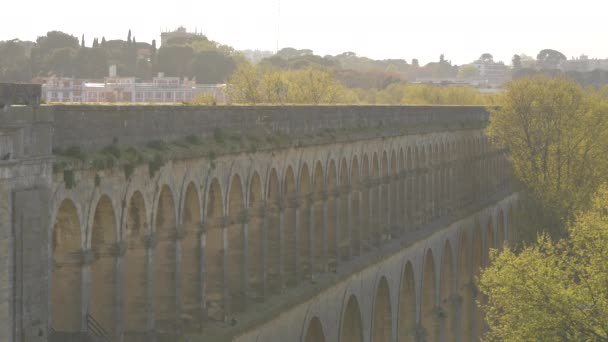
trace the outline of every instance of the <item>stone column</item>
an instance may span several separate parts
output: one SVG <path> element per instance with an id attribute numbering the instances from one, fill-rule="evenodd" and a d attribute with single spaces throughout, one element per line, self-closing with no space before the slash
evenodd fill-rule
<path id="1" fill-rule="evenodd" d="M 156 336 L 155 331 L 155 308 L 154 297 L 155 283 L 154 285 L 155 274 L 154 265 L 155 267 L 154 259 L 155 249 L 158 241 L 155 232 L 150 232 L 144 239 L 144 244 L 147 251 L 147 299 L 146 312 L 147 310 L 146 318 L 147 316 L 146 332 L 148 340 L 155 340 Z M 146 223 L 145 231 L 150 231 Z"/>
<path id="2" fill-rule="evenodd" d="M 259 214 L 262 220 L 262 283 L 262 300 L 266 300 L 268 293 L 268 274 L 267 270 L 268 266 L 268 229 L 269 221 L 267 213 L 267 206 L 264 202 L 261 208 Z"/>
<path id="3" fill-rule="evenodd" d="M 320 198 L 322 202 L 322 211 L 323 209 L 322 218 L 322 253 L 321 262 L 323 266 L 322 268 L 323 272 L 328 272 L 328 239 L 327 226 L 328 204 L 327 202 L 328 196 L 326 192 L 320 194 Z"/>
<path id="4" fill-rule="evenodd" d="M 315 226 L 315 208 L 314 193 L 310 193 L 307 197 L 309 208 L 309 226 L 304 229 L 309 229 L 309 241 L 308 245 L 309 251 L 309 260 L 310 276 L 310 280 L 314 280 L 315 264 L 315 257 L 314 253 L 315 249 L 314 245 L 315 235 L 314 224 Z"/>
<path id="5" fill-rule="evenodd" d="M 125 329 L 124 318 L 124 267 L 124 259 L 127 249 L 127 245 L 126 241 L 120 241 L 111 246 L 110 251 L 111 255 L 116 258 L 116 291 L 115 306 L 116 310 L 115 315 L 115 337 L 117 341 L 122 341 Z"/>
<path id="6" fill-rule="evenodd" d="M 342 227 L 341 226 L 341 199 L 339 190 L 332 194 L 330 194 L 334 197 L 335 209 L 335 246 L 334 246 L 336 253 L 336 258 L 335 262 L 336 264 L 335 268 L 336 272 L 337 272 L 341 259 L 341 240 L 342 236 L 341 231 Z"/>
<path id="7" fill-rule="evenodd" d="M 242 224 L 243 244 L 242 262 L 240 263 L 243 265 L 242 270 L 241 282 L 241 286 L 244 292 L 244 300 L 245 310 L 248 306 L 249 302 L 249 296 L 247 295 L 249 292 L 249 273 L 250 261 L 248 257 L 250 248 L 249 243 L 249 227 L 250 215 L 248 209 L 244 209 L 240 214 L 239 220 L 240 220 Z"/>
<path id="8" fill-rule="evenodd" d="M 222 270 L 223 292 L 224 317 L 224 321 L 228 321 L 228 318 L 231 313 L 231 300 L 229 290 L 228 263 L 228 253 L 229 249 L 228 228 L 230 219 L 226 216 L 224 216 L 221 223 L 222 237 Z"/>
<path id="9" fill-rule="evenodd" d="M 299 285 L 301 281 L 301 273 L 302 273 L 300 261 L 301 257 L 300 242 L 300 213 L 301 201 L 298 197 L 290 201 L 290 205 L 294 208 L 295 222 L 294 232 L 295 236 L 294 235 L 295 241 L 295 265 L 296 285 Z"/>
<path id="10" fill-rule="evenodd" d="M 207 229 L 207 225 L 203 222 L 201 222 L 197 233 L 199 240 L 199 246 L 200 250 L 199 259 L 199 288 L 200 290 L 199 295 L 200 301 L 199 305 L 200 311 L 199 329 L 203 327 L 203 322 L 207 321 L 206 291 L 207 281 L 206 256 L 206 247 L 207 237 L 206 233 Z"/>
<path id="11" fill-rule="evenodd" d="M 346 225 L 348 245 L 346 258 L 351 259 L 353 255 L 353 222 L 358 222 L 358 220 L 353 220 L 352 215 L 352 192 L 350 187 L 346 187 L 344 190 L 344 195 L 347 201 L 346 216 L 347 221 L 342 224 Z"/>
<path id="12" fill-rule="evenodd" d="M 286 287 L 285 266 L 285 213 L 286 203 L 281 200 L 278 204 L 279 226 L 279 254 L 280 258 L 279 262 L 280 292 L 282 293 Z"/>
<path id="13" fill-rule="evenodd" d="M 172 237 L 175 241 L 175 264 L 176 269 L 175 276 L 175 293 L 176 308 L 175 317 L 175 331 L 180 335 L 183 331 L 183 323 L 180 317 L 181 317 L 182 307 L 183 307 L 181 281 L 181 273 L 183 272 L 182 265 L 182 246 L 181 242 L 185 236 L 186 232 L 184 226 L 180 224 L 176 228 L 175 235 Z"/>

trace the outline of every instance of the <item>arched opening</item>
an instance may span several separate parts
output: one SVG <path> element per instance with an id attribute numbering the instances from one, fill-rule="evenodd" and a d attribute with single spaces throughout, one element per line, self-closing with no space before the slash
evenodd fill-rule
<path id="1" fill-rule="evenodd" d="M 469 251 L 469 244 L 466 233 L 463 232 L 460 239 L 459 250 L 459 264 L 458 285 L 458 289 L 462 305 L 460 317 L 461 317 L 461 341 L 473 341 L 473 324 L 472 317 L 474 310 L 473 286 L 471 278 L 470 256 Z"/>
<path id="2" fill-rule="evenodd" d="M 181 244 L 181 267 L 180 271 L 181 301 L 181 312 L 180 317 L 183 325 L 186 330 L 194 330 L 200 328 L 200 314 L 201 310 L 200 299 L 200 246 L 199 229 L 201 222 L 201 209 L 198 192 L 194 183 L 190 183 L 187 188 L 184 199 L 182 219 L 183 227 L 183 237 L 180 242 Z"/>
<path id="3" fill-rule="evenodd" d="M 390 224 L 389 220 L 390 216 L 390 199 L 391 194 L 389 173 L 389 169 L 388 154 L 384 150 L 382 158 L 381 170 L 382 176 L 380 180 L 379 194 L 380 198 L 380 214 L 378 222 L 380 230 L 380 238 L 381 242 L 384 241 L 390 240 Z"/>
<path id="4" fill-rule="evenodd" d="M 354 295 L 351 295 L 348 300 L 345 310 L 342 316 L 342 321 L 340 329 L 340 335 L 339 342 L 363 342 L 363 330 L 360 310 L 359 305 L 357 299 Z"/>
<path id="5" fill-rule="evenodd" d="M 312 262 L 311 219 L 311 207 L 312 203 L 309 199 L 311 195 L 310 177 L 307 165 L 305 163 L 300 171 L 299 194 L 302 199 L 301 209 L 299 211 L 299 242 L 300 264 L 301 274 L 304 280 L 311 278 L 312 270 Z"/>
<path id="6" fill-rule="evenodd" d="M 514 219 L 514 213 L 513 208 L 510 204 L 507 215 L 506 222 L 506 238 L 508 242 L 511 247 L 514 245 L 515 241 L 515 234 L 513 225 Z"/>
<path id="7" fill-rule="evenodd" d="M 57 212 L 53 230 L 52 251 L 53 255 L 51 297 L 52 328 L 57 332 L 77 332 L 81 330 L 82 316 L 82 303 L 81 270 L 82 260 L 80 256 L 82 252 L 82 245 L 80 223 L 77 211 L 72 201 L 67 199 L 61 203 Z"/>
<path id="8" fill-rule="evenodd" d="M 281 254 L 280 209 L 281 202 L 278 176 L 276 170 L 272 168 L 269 179 L 267 193 L 268 215 L 268 230 L 267 234 L 268 242 L 268 260 L 267 264 L 268 286 L 269 292 L 277 293 L 282 289 L 281 269 Z"/>
<path id="9" fill-rule="evenodd" d="M 311 320 L 304 336 L 304 342 L 325 342 L 325 336 L 323 330 L 322 325 L 320 321 L 317 317 L 311 318 Z"/>
<path id="10" fill-rule="evenodd" d="M 205 249 L 206 271 L 205 288 L 207 315 L 210 320 L 223 321 L 225 314 L 224 286 L 224 266 L 223 268 L 224 257 L 223 218 L 224 214 L 222 193 L 218 179 L 214 178 L 210 184 L 207 196 L 206 205 L 206 225 L 207 229 L 206 234 Z"/>
<path id="11" fill-rule="evenodd" d="M 435 279 L 435 269 L 432 251 L 429 249 L 426 254 L 424 263 L 421 310 L 421 325 L 423 329 L 424 339 L 426 341 L 436 341 L 437 332 L 438 312 L 436 309 L 435 299 L 436 294 Z"/>
<path id="12" fill-rule="evenodd" d="M 131 341 L 146 331 L 146 313 L 148 286 L 147 261 L 147 247 L 144 241 L 145 237 L 149 234 L 149 229 L 144 198 L 140 192 L 136 191 L 131 197 L 127 210 L 127 216 L 124 240 L 125 239 L 127 243 L 127 250 L 124 265 L 124 312 L 125 340 Z"/>
<path id="13" fill-rule="evenodd" d="M 371 231 L 372 219 L 371 215 L 372 211 L 371 202 L 372 187 L 370 182 L 369 161 L 367 154 L 364 154 L 361 169 L 361 186 L 362 190 L 361 195 L 361 211 L 360 215 L 361 221 L 360 225 L 361 229 L 362 251 L 367 253 L 371 248 L 372 243 Z"/>
<path id="14" fill-rule="evenodd" d="M 416 310 L 415 287 L 415 279 L 412 264 L 408 261 L 406 265 L 402 276 L 400 293 L 399 298 L 399 330 L 399 341 L 404 342 L 416 342 Z"/>
<path id="15" fill-rule="evenodd" d="M 339 184 L 342 190 L 338 200 L 339 200 L 339 217 L 338 224 L 340 232 L 339 250 L 338 251 L 342 260 L 348 260 L 351 254 L 351 242 L 353 230 L 352 224 L 352 220 L 349 221 L 349 213 L 348 209 L 350 204 L 349 201 L 349 196 L 352 197 L 352 195 L 343 190 L 347 190 L 349 185 L 348 176 L 348 169 L 346 159 L 343 159 L 340 168 L 340 182 Z"/>
<path id="16" fill-rule="evenodd" d="M 452 295 L 453 274 L 452 267 L 452 250 L 450 242 L 446 241 L 444 249 L 441 272 L 441 299 L 439 316 L 442 320 L 441 324 L 443 332 L 442 335 L 444 341 L 457 341 L 457 331 L 456 312 L 454 302 Z"/>
<path id="17" fill-rule="evenodd" d="M 386 278 L 382 277 L 379 283 L 374 303 L 372 333 L 372 341 L 377 342 L 388 342 L 392 341 L 392 316 L 390 296 L 390 292 Z"/>
<path id="18" fill-rule="evenodd" d="M 363 238 L 363 234 L 361 230 L 363 226 L 363 215 L 364 217 L 363 209 L 361 205 L 361 195 L 362 197 L 360 182 L 358 157 L 354 156 L 351 167 L 350 183 L 352 191 L 351 194 L 351 209 L 350 213 L 351 217 L 350 222 L 350 226 L 352 246 L 352 251 L 354 255 L 360 255 L 361 251 L 361 239 Z"/>
<path id="19" fill-rule="evenodd" d="M 177 312 L 176 289 L 176 270 L 177 266 L 176 257 L 176 223 L 175 206 L 172 193 L 170 189 L 167 185 L 163 185 L 158 200 L 155 221 L 157 241 L 154 260 L 155 270 L 154 268 L 155 280 L 154 286 L 155 292 L 155 307 L 156 330 L 161 333 L 173 332 L 176 326 Z"/>
<path id="20" fill-rule="evenodd" d="M 227 209 L 229 220 L 227 230 L 227 266 L 226 268 L 230 299 L 230 310 L 234 312 L 239 312 L 245 310 L 247 302 L 245 291 L 245 281 L 244 277 L 245 271 L 245 258 L 244 254 L 245 248 L 245 239 L 244 226 L 246 219 L 244 194 L 241 177 L 238 175 L 234 175 L 231 181 L 228 196 L 228 205 Z"/>
<path id="21" fill-rule="evenodd" d="M 248 298 L 255 300 L 262 300 L 264 295 L 264 286 L 263 271 L 264 267 L 263 252 L 263 247 L 264 236 L 263 227 L 265 218 L 263 197 L 261 181 L 258 174 L 254 173 L 251 179 L 249 191 L 249 214 L 250 216 L 248 236 L 248 250 L 249 254 L 246 261 L 249 263 L 248 278 L 249 291 Z"/>
<path id="22" fill-rule="evenodd" d="M 285 264 L 284 262 L 285 276 L 285 282 L 288 287 L 293 287 L 297 285 L 297 261 L 298 248 L 297 243 L 298 241 L 296 233 L 296 196 L 297 198 L 295 178 L 293 170 L 290 165 L 285 172 L 284 185 L 284 196 L 286 200 L 286 205 L 284 217 L 284 242 L 285 246 L 284 251 Z"/>
<path id="23" fill-rule="evenodd" d="M 371 206 L 372 206 L 370 223 L 371 223 L 371 238 L 373 246 L 379 246 L 382 236 L 382 229 L 381 208 L 382 204 L 381 193 L 381 183 L 379 165 L 378 157 L 376 153 L 374 153 L 372 161 L 371 179 L 374 184 L 372 187 L 370 195 Z"/>
<path id="24" fill-rule="evenodd" d="M 325 199 L 326 193 L 322 167 L 321 162 L 317 162 L 314 171 L 313 181 L 314 197 L 313 212 L 314 216 L 312 220 L 312 229 L 313 237 L 311 246 L 313 259 L 313 273 L 321 273 L 325 270 L 326 262 L 324 259 L 324 244 L 329 244 L 329 241 L 327 241 L 324 233 L 325 223 L 324 217 L 325 213 Z"/>
<path id="25" fill-rule="evenodd" d="M 327 268 L 330 272 L 336 270 L 338 259 L 338 244 L 339 204 L 336 166 L 334 160 L 331 160 L 329 164 L 327 182 L 327 186 L 328 196 L 326 208 L 327 240 Z M 322 236 L 316 235 L 316 241 L 321 241 L 324 240 Z"/>
<path id="26" fill-rule="evenodd" d="M 106 331 L 112 337 L 115 333 L 116 322 L 115 319 L 117 315 L 116 304 L 116 287 L 117 271 L 116 273 L 117 259 L 114 251 L 117 241 L 116 219 L 112 203 L 108 196 L 104 195 L 99 199 L 94 215 L 93 224 L 91 232 L 91 248 L 95 256 L 95 261 L 91 264 L 90 303 L 89 312 L 92 316 Z"/>

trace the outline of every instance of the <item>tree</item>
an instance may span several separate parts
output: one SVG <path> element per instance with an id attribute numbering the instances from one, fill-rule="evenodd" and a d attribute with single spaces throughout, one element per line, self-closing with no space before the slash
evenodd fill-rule
<path id="1" fill-rule="evenodd" d="M 158 55 L 156 56 L 155 71 L 163 72 L 168 76 L 181 77 L 185 77 L 189 76 L 188 68 L 194 55 L 193 49 L 188 46 L 183 46 L 171 45 L 166 47 L 162 46 L 158 51 Z"/>
<path id="2" fill-rule="evenodd" d="M 127 43 L 131 43 L 131 30 L 130 28 L 128 32 Z"/>
<path id="3" fill-rule="evenodd" d="M 228 101 L 235 103 L 256 104 L 262 102 L 262 98 L 260 94 L 260 76 L 256 67 L 248 63 L 242 63 L 232 75 L 227 84 L 227 88 L 226 89 Z"/>
<path id="4" fill-rule="evenodd" d="M 595 94 L 585 93 L 580 86 L 573 81 L 562 78 L 552 79 L 542 76 L 512 81 L 497 103 L 499 107 L 491 109 L 490 121 L 487 132 L 496 145 L 509 150 L 514 174 L 523 187 L 523 191 L 539 207 L 534 212 L 535 218 L 528 228 L 546 227 L 554 234 L 560 234 L 565 223 L 573 212 L 588 203 L 591 195 L 599 185 L 608 179 L 608 164 L 604 155 L 608 147 L 608 106 Z"/>
<path id="5" fill-rule="evenodd" d="M 463 79 L 471 79 L 478 75 L 478 70 L 476 66 L 469 64 L 470 65 L 465 65 L 460 67 L 458 71 L 458 78 Z"/>
<path id="6" fill-rule="evenodd" d="M 557 69 L 562 62 L 567 60 L 566 56 L 560 52 L 555 50 L 549 49 L 541 50 L 537 56 L 537 62 L 541 69 Z"/>
<path id="7" fill-rule="evenodd" d="M 12 41 L 0 42 L 0 81 L 9 82 L 26 82 L 31 80 L 32 76 L 30 68 L 29 58 L 24 43 L 18 40 L 10 40 Z"/>
<path id="8" fill-rule="evenodd" d="M 81 47 L 83 47 L 84 49 L 85 45 L 85 40 L 84 35 L 83 33 L 81 40 Z"/>
<path id="9" fill-rule="evenodd" d="M 236 68 L 236 64 L 233 59 L 216 51 L 203 51 L 196 54 L 190 62 L 188 74 L 192 77 L 196 77 L 197 82 L 210 84 L 219 83 L 224 83 Z"/>
<path id="10" fill-rule="evenodd" d="M 36 45 L 32 49 L 30 54 L 32 71 L 33 75 L 45 74 L 52 72 L 46 60 L 51 57 L 55 50 L 67 48 L 76 49 L 80 47 L 80 43 L 77 37 L 58 31 L 49 31 L 46 36 L 37 37 Z M 56 62 L 60 63 L 60 61 L 56 61 Z"/>
<path id="11" fill-rule="evenodd" d="M 515 54 L 512 59 L 512 65 L 514 70 L 517 71 L 521 69 L 522 69 L 522 61 L 520 56 L 516 54 Z"/>
<path id="12" fill-rule="evenodd" d="M 413 59 L 412 60 L 412 66 L 416 68 L 420 67 L 419 66 L 419 60 L 415 58 Z"/>
<path id="13" fill-rule="evenodd" d="M 494 63 L 492 54 L 488 53 L 485 53 L 480 56 L 479 61 L 483 63 Z"/>
<path id="14" fill-rule="evenodd" d="M 482 272 L 479 283 L 480 289 L 488 298 L 487 304 L 483 306 L 489 327 L 486 340 L 494 341 L 608 341 L 608 255 L 608 187 L 603 185 L 594 197 L 590 209 L 578 213 L 574 222 L 568 228 L 569 238 L 554 242 L 546 235 L 539 236 L 536 245 L 526 247 L 518 255 L 508 248 L 499 255 L 496 250 L 491 253 L 492 264 Z"/>

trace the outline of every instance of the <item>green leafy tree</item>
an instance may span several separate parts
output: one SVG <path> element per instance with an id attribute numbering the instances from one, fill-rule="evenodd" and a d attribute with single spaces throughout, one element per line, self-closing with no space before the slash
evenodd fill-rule
<path id="1" fill-rule="evenodd" d="M 478 69 L 474 65 L 468 64 L 470 65 L 465 65 L 460 67 L 458 70 L 458 78 L 463 79 L 471 79 L 477 76 L 478 74 Z"/>
<path id="2" fill-rule="evenodd" d="M 537 56 L 537 60 L 538 64 L 541 69 L 555 69 L 563 62 L 567 60 L 566 56 L 560 52 L 555 50 L 549 49 L 541 50 Z"/>
<path id="3" fill-rule="evenodd" d="M 608 186 L 602 186 L 594 197 L 590 209 L 578 213 L 573 224 L 568 227 L 569 238 L 554 242 L 546 235 L 540 235 L 535 245 L 525 247 L 518 255 L 508 248 L 499 255 L 496 250 L 491 253 L 492 264 L 482 272 L 479 282 L 480 290 L 489 298 L 483 307 L 489 328 L 485 341 L 608 341 L 608 238 Z"/>
<path id="4" fill-rule="evenodd" d="M 164 46 L 159 49 L 156 57 L 155 70 L 160 72 L 164 72 L 166 76 L 183 77 L 187 77 L 190 75 L 188 68 L 194 56 L 194 52 L 192 48 L 188 46 L 183 46 L 171 45 L 166 47 Z"/>
<path id="5" fill-rule="evenodd" d="M 27 49 L 23 42 L 16 40 L 10 40 L 12 41 L 0 42 L 0 81 L 9 82 L 26 82 L 31 80 L 32 76 Z"/>
<path id="6" fill-rule="evenodd" d="M 605 101 L 601 101 L 597 94 L 585 92 L 575 81 L 562 78 L 553 79 L 541 76 L 518 80 L 507 85 L 505 93 L 498 100 L 498 107 L 492 109 L 487 133 L 498 146 L 509 149 L 514 174 L 522 186 L 522 190 L 537 206 L 535 222 L 530 222 L 528 228 L 548 227 L 553 234 L 560 234 L 563 225 L 574 211 L 584 206 L 589 200 L 591 195 L 608 177 L 608 163 L 605 156 L 608 146 L 608 110 Z"/>

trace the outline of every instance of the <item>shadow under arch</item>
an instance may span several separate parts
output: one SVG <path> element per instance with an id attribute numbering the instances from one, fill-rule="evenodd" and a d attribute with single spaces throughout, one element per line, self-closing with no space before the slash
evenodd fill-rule
<path id="1" fill-rule="evenodd" d="M 388 342 L 392 341 L 392 315 L 390 291 L 386 278 L 382 275 L 377 287 L 373 308 L 372 335 L 372 341 L 377 342 Z"/>
<path id="2" fill-rule="evenodd" d="M 340 333 L 339 342 L 363 342 L 363 328 L 360 309 L 358 301 L 355 295 L 350 295 L 346 306 L 342 314 L 342 318 L 340 328 Z"/>
<path id="3" fill-rule="evenodd" d="M 402 342 L 416 342 L 416 308 L 415 285 L 415 277 L 411 261 L 407 261 L 402 274 L 401 285 L 399 297 L 398 333 L 398 340 Z"/>

